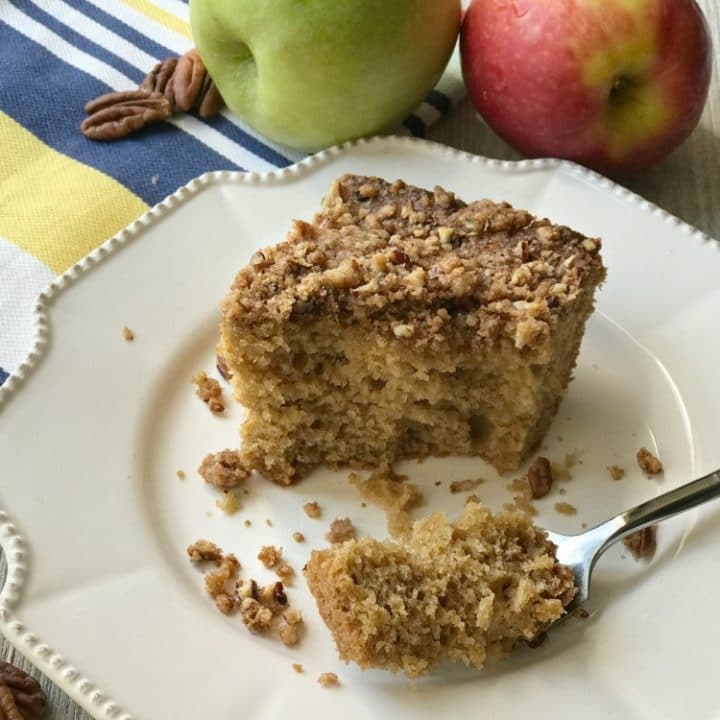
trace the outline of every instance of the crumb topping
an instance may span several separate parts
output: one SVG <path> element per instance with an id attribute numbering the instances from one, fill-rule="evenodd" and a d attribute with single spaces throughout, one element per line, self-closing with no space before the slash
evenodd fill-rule
<path id="1" fill-rule="evenodd" d="M 663 472 L 663 466 L 661 461 L 648 450 L 645 447 L 641 447 L 637 453 L 637 462 L 640 468 L 649 475 L 654 475 Z"/>
<path id="2" fill-rule="evenodd" d="M 202 371 L 193 376 L 192 381 L 196 386 L 196 393 L 208 406 L 210 410 L 213 414 L 220 414 L 224 412 L 225 408 L 222 393 L 222 389 L 218 381 L 207 376 L 206 372 Z"/>
<path id="3" fill-rule="evenodd" d="M 326 672 L 321 674 L 318 678 L 318 682 L 321 686 L 326 687 L 335 687 L 339 685 L 339 681 L 338 676 L 334 673 L 330 672 Z"/>
<path id="4" fill-rule="evenodd" d="M 126 342 L 132 342 L 135 338 L 134 332 L 128 327 L 124 326 L 122 330 L 122 334 L 123 338 Z"/>
<path id="5" fill-rule="evenodd" d="M 223 557 L 223 552 L 216 544 L 204 539 L 199 539 L 187 547 L 187 552 L 192 562 L 197 563 L 201 561 L 212 561 L 219 564 Z"/>
<path id="6" fill-rule="evenodd" d="M 356 537 L 356 531 L 350 519 L 346 517 L 347 518 L 338 518 L 332 521 L 329 531 L 325 536 L 329 543 L 333 544 L 342 543 Z"/>
<path id="7" fill-rule="evenodd" d="M 600 242 L 505 204 L 483 200 L 467 205 L 439 187 L 433 193 L 398 182 L 388 183 L 378 178 L 347 175 L 334 182 L 312 224 L 296 220 L 286 241 L 255 254 L 250 264 L 239 273 L 223 306 L 225 319 L 240 324 L 301 318 L 314 312 L 357 316 L 388 327 L 395 337 L 417 343 L 441 342 L 443 336 L 454 331 L 468 332 L 482 342 L 503 336 L 511 339 L 518 348 L 544 345 L 563 306 L 583 291 L 582 286 L 591 273 L 596 281 L 605 275 L 599 254 Z"/>
<path id="8" fill-rule="evenodd" d="M 250 474 L 250 470 L 236 450 L 226 449 L 217 453 L 209 454 L 204 458 L 198 469 L 200 476 L 208 483 L 222 490 L 230 490 L 246 480 Z"/>
<path id="9" fill-rule="evenodd" d="M 317 501 L 313 501 L 307 503 L 303 505 L 303 509 L 306 515 L 310 518 L 315 519 L 320 519 L 322 512 L 319 504 Z"/>
<path id="10" fill-rule="evenodd" d="M 271 569 L 275 567 L 279 563 L 282 554 L 280 550 L 274 546 L 263 546 L 257 556 L 258 558 L 266 568 Z"/>
<path id="11" fill-rule="evenodd" d="M 293 533 L 293 539 L 298 543 L 302 543 L 305 541 L 305 537 L 303 533 L 298 531 L 297 531 Z"/>
<path id="12" fill-rule="evenodd" d="M 625 474 L 625 470 L 621 467 L 617 465 L 610 465 L 607 469 L 611 477 L 614 481 L 618 481 L 622 479 Z"/>

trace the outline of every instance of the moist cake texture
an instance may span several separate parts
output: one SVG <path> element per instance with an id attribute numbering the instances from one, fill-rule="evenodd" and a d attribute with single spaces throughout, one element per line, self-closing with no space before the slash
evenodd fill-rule
<path id="1" fill-rule="evenodd" d="M 451 525 L 443 513 L 437 513 L 415 523 L 405 546 L 390 540 L 360 539 L 313 552 L 304 572 L 321 615 L 334 636 L 340 658 L 366 668 L 379 668 L 416 677 L 427 673 L 442 661 L 459 662 L 478 668 L 512 650 L 519 642 L 537 640 L 552 622 L 560 618 L 576 593 L 571 569 L 556 562 L 555 547 L 542 531 L 533 526 L 525 513 L 505 512 L 493 516 L 485 506 L 471 501 L 458 521 Z"/>
<path id="2" fill-rule="evenodd" d="M 291 484 L 319 464 L 377 467 L 403 458 L 453 454 L 480 455 L 501 471 L 516 469 L 541 441 L 558 407 L 571 376 L 596 287 L 604 278 L 599 241 L 500 203 L 483 200 L 468 204 L 437 186 L 433 192 L 377 178 L 346 175 L 332 184 L 313 222 L 295 221 L 285 241 L 255 254 L 249 265 L 240 271 L 223 303 L 219 352 L 230 371 L 236 397 L 249 411 L 242 429 L 242 454 L 249 464 L 277 483 Z"/>

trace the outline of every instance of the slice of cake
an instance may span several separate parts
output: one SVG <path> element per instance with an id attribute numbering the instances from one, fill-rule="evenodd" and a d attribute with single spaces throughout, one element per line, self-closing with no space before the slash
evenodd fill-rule
<path id="1" fill-rule="evenodd" d="M 478 668 L 512 650 L 519 642 L 536 640 L 561 615 L 576 593 L 572 571 L 556 561 L 554 544 L 521 513 L 502 512 L 494 517 L 484 505 L 473 502 L 467 504 L 462 517 L 453 525 L 439 512 L 415 523 L 406 545 L 370 539 L 352 540 L 325 550 L 314 550 L 304 572 L 323 619 L 333 634 L 341 660 L 356 662 L 361 667 L 401 671 L 411 677 L 423 675 L 442 661 L 460 662 Z"/>
<path id="2" fill-rule="evenodd" d="M 606 274 L 599 254 L 600 242 L 505 204 L 483 200 L 467 205 L 440 188 L 430 191 L 368 177 L 344 176 L 334 183 L 313 223 L 296 221 L 285 242 L 256 253 L 248 266 L 241 270 L 223 304 L 219 352 L 229 369 L 237 399 L 249 409 L 242 431 L 242 454 L 251 465 L 279 484 L 291 484 L 320 463 L 371 468 L 403 458 L 453 454 L 480 455 L 502 471 L 516 468 L 541 441 L 569 383 L 596 288 Z"/>

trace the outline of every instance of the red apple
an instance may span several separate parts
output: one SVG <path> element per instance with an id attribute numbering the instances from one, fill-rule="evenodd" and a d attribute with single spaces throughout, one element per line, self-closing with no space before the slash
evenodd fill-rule
<path id="1" fill-rule="evenodd" d="M 711 41 L 704 15 L 694 0 L 474 0 L 465 15 L 460 36 L 463 72 L 468 91 L 480 114 L 507 142 L 526 155 L 568 158 L 603 172 L 631 171 L 644 168 L 664 157 L 690 134 L 699 120 L 707 96 L 711 73 Z"/>

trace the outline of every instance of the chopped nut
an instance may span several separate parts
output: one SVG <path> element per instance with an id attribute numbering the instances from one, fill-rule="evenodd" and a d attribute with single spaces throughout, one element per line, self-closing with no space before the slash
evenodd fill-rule
<path id="1" fill-rule="evenodd" d="M 211 561 L 220 563 L 223 558 L 223 552 L 218 546 L 208 540 L 200 539 L 193 543 L 187 547 L 187 552 L 192 562 L 196 563 L 202 561 Z"/>
<path id="2" fill-rule="evenodd" d="M 608 472 L 613 480 L 617 481 L 621 480 L 624 476 L 625 472 L 623 468 L 617 465 L 612 465 L 607 467 Z"/>
<path id="3" fill-rule="evenodd" d="M 458 493 L 470 491 L 479 485 L 484 482 L 484 478 L 477 478 L 473 479 L 468 479 L 452 481 L 449 487 L 451 493 L 455 494 Z"/>
<path id="4" fill-rule="evenodd" d="M 569 503 L 565 502 L 559 502 L 555 504 L 555 510 L 559 513 L 567 515 L 573 515 L 577 514 L 577 508 L 573 505 Z"/>
<path id="5" fill-rule="evenodd" d="M 226 514 L 231 515 L 235 514 L 242 506 L 238 497 L 231 491 L 224 491 L 223 495 L 216 502 L 216 506 Z"/>
<path id="6" fill-rule="evenodd" d="M 261 604 L 276 612 L 287 606 L 288 601 L 284 589 L 283 583 L 278 581 L 267 585 L 261 588 L 258 593 L 257 598 Z"/>
<path id="7" fill-rule="evenodd" d="M 297 543 L 301 543 L 305 541 L 305 537 L 302 532 L 293 532 L 293 538 Z"/>
<path id="8" fill-rule="evenodd" d="M 646 449 L 645 447 L 641 447 L 637 453 L 637 461 L 640 468 L 649 475 L 653 475 L 661 473 L 663 470 L 663 466 L 660 460 Z"/>
<path id="9" fill-rule="evenodd" d="M 280 561 L 281 555 L 281 551 L 274 546 L 263 546 L 257 556 L 266 568 L 271 569 Z"/>
<path id="10" fill-rule="evenodd" d="M 45 715 L 47 707 L 47 700 L 38 681 L 25 671 L 6 662 L 0 661 L 0 720 L 38 720 Z"/>
<path id="11" fill-rule="evenodd" d="M 527 478 L 533 498 L 541 498 L 548 494 L 552 486 L 553 479 L 550 461 L 545 457 L 539 456 L 533 462 L 528 469 Z"/>
<path id="12" fill-rule="evenodd" d="M 292 582 L 295 576 L 295 571 L 288 563 L 282 562 L 275 570 L 276 574 L 280 577 L 283 582 L 288 585 L 292 584 Z"/>
<path id="13" fill-rule="evenodd" d="M 244 522 L 244 526 L 247 527 L 251 527 L 252 523 L 251 520 L 247 519 L 245 519 Z"/>
<path id="14" fill-rule="evenodd" d="M 307 516 L 313 519 L 319 519 L 321 516 L 321 509 L 317 501 L 313 501 L 307 503 L 303 505 L 303 509 Z"/>
<path id="15" fill-rule="evenodd" d="M 303 673 L 304 671 L 302 664 L 297 663 L 293 663 L 292 666 L 293 670 L 297 673 Z"/>
<path id="16" fill-rule="evenodd" d="M 270 629 L 273 618 L 273 614 L 272 610 L 264 606 L 254 598 L 248 597 L 242 600 L 240 607 L 241 617 L 246 626 L 252 631 L 258 633 L 265 633 Z"/>
<path id="17" fill-rule="evenodd" d="M 180 480 L 185 479 L 186 475 L 186 473 L 182 470 L 180 469 L 176 471 L 176 475 Z"/>
<path id="18" fill-rule="evenodd" d="M 134 333 L 129 327 L 125 326 L 124 325 L 122 332 L 123 339 L 128 342 L 132 342 L 133 341 L 135 337 Z"/>
<path id="19" fill-rule="evenodd" d="M 331 522 L 329 531 L 325 536 L 328 541 L 333 544 L 345 542 L 356 537 L 355 529 L 350 519 L 348 518 L 338 518 Z"/>
<path id="20" fill-rule="evenodd" d="M 224 614 L 229 614 L 234 610 L 237 598 L 226 593 L 221 593 L 216 596 L 215 600 L 218 610 Z"/>
<path id="21" fill-rule="evenodd" d="M 302 613 L 296 608 L 292 607 L 288 607 L 284 614 L 284 618 L 289 625 L 295 625 L 303 622 Z"/>
<path id="22" fill-rule="evenodd" d="M 227 449 L 217 453 L 206 455 L 198 469 L 200 476 L 208 483 L 222 490 L 232 489 L 249 477 L 250 471 L 237 451 Z"/>
<path id="23" fill-rule="evenodd" d="M 258 599 L 259 593 L 258 585 L 254 579 L 239 580 L 237 584 L 237 595 L 240 600 L 247 598 L 251 598 Z"/>
<path id="24" fill-rule="evenodd" d="M 625 538 L 623 542 L 637 560 L 642 559 L 649 559 L 653 557 L 656 549 L 656 526 L 650 526 L 634 533 Z"/>
<path id="25" fill-rule="evenodd" d="M 280 628 L 279 635 L 282 642 L 288 647 L 296 645 L 300 639 L 300 625 L 294 625 L 283 623 Z"/>
<path id="26" fill-rule="evenodd" d="M 437 232 L 439 239 L 442 244 L 448 244 L 451 242 L 454 232 L 452 228 L 448 227 L 438 227 Z"/>
<path id="27" fill-rule="evenodd" d="M 218 381 L 212 378 L 209 378 L 205 372 L 202 371 L 193 376 L 192 381 L 197 387 L 197 395 L 206 403 L 213 414 L 220 414 L 225 411 L 225 407 L 222 396 L 222 389 Z"/>
<path id="28" fill-rule="evenodd" d="M 326 673 L 322 673 L 318 678 L 318 683 L 324 687 L 334 687 L 339 685 L 339 681 L 337 675 L 331 672 Z"/>
<path id="29" fill-rule="evenodd" d="M 208 593 L 214 598 L 226 592 L 226 587 L 229 582 L 235 581 L 241 565 L 233 554 L 228 554 L 223 557 L 217 570 L 209 573 L 205 576 L 205 586 Z"/>

